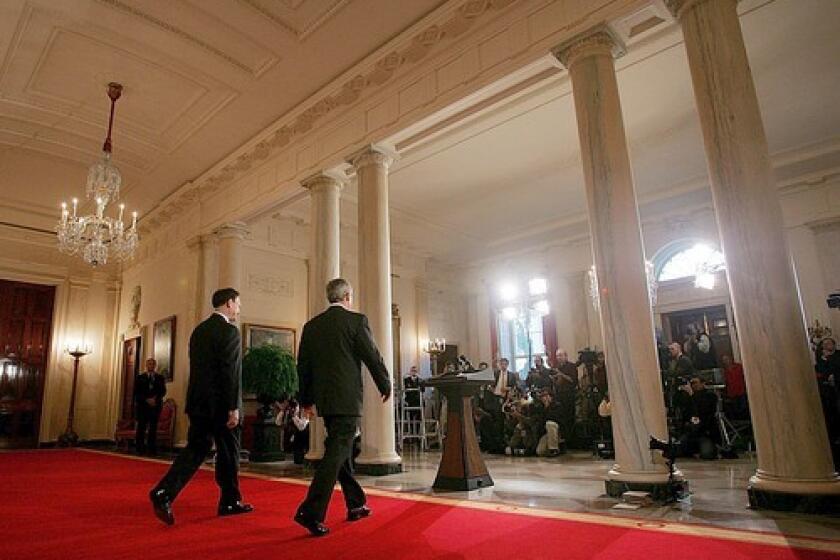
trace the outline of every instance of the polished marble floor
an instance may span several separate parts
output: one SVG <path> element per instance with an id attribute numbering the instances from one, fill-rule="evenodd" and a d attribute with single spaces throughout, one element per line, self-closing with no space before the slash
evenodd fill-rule
<path id="1" fill-rule="evenodd" d="M 485 456 L 486 464 L 495 484 L 491 487 L 468 492 L 439 492 L 431 490 L 441 453 L 433 451 L 422 452 L 409 448 L 403 455 L 403 473 L 377 477 L 358 476 L 364 486 L 390 491 L 494 503 L 520 507 L 638 518 L 648 523 L 677 522 L 709 525 L 722 528 L 761 531 L 836 540 L 840 543 L 840 518 L 834 517 L 751 510 L 747 508 L 746 483 L 755 470 L 754 459 L 708 461 L 684 460 L 677 464 L 690 482 L 692 496 L 682 503 L 649 506 L 636 510 L 613 510 L 618 501 L 605 495 L 603 479 L 613 462 L 598 459 L 587 453 L 571 453 L 553 458 Z M 273 463 L 250 463 L 244 470 L 273 476 L 306 479 L 311 476 L 311 471 L 290 461 Z"/>

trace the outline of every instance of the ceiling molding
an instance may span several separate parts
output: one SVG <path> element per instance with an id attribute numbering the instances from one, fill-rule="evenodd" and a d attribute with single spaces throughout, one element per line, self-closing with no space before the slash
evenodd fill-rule
<path id="1" fill-rule="evenodd" d="M 443 45 L 456 39 L 482 20 L 496 15 L 516 0 L 469 0 L 461 2 L 451 2 L 431 14 L 402 34 L 379 49 L 292 111 L 259 134 L 252 140 L 193 181 L 200 190 L 202 197 L 209 197 L 288 145 L 295 139 L 311 131 L 318 122 L 355 103 L 374 89 L 379 89 L 399 75 L 405 74 L 410 67 L 417 65 Z M 151 212 L 161 211 L 159 206 Z"/>
<path id="2" fill-rule="evenodd" d="M 278 60 L 275 58 L 257 67 L 253 67 L 241 61 L 232 55 L 220 49 L 194 34 L 190 33 L 171 23 L 120 0 L 96 0 L 96 1 L 129 15 L 141 19 L 146 23 L 172 34 L 225 61 L 236 68 L 257 78 Z"/>

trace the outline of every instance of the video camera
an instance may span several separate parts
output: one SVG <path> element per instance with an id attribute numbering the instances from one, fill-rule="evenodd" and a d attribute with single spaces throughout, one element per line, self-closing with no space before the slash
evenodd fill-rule
<path id="1" fill-rule="evenodd" d="M 652 451 L 658 450 L 662 452 L 669 470 L 668 484 L 668 497 L 666 502 L 673 502 L 685 500 L 690 494 L 687 481 L 679 479 L 675 476 L 675 462 L 680 446 L 679 442 L 669 437 L 669 441 L 664 441 L 650 435 L 649 448 Z"/>
<path id="2" fill-rule="evenodd" d="M 594 365 L 597 360 L 597 352 L 588 347 L 586 347 L 578 351 L 578 358 L 577 363 L 587 365 Z"/>

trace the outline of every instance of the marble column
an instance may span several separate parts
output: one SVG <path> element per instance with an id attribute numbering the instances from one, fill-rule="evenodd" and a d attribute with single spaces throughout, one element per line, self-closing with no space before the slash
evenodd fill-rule
<path id="1" fill-rule="evenodd" d="M 781 206 L 775 187 L 764 129 L 734 0 L 668 0 L 668 4 L 682 28 L 704 142 L 712 194 L 740 340 L 759 464 L 748 488 L 752 507 L 822 511 L 828 508 L 840 508 L 840 480 L 834 469 L 811 361 L 784 228 Z"/>
<path id="2" fill-rule="evenodd" d="M 340 276 L 340 192 L 343 184 L 329 175 L 318 174 L 304 180 L 301 185 L 310 191 L 310 247 L 308 281 L 308 313 L 311 318 L 321 313 L 328 305 L 325 288 L 328 282 Z M 317 416 L 310 424 L 310 444 L 306 459 L 310 461 L 317 461 L 323 457 L 325 432 L 323 420 Z"/>
<path id="3" fill-rule="evenodd" d="M 191 251 L 195 251 L 197 261 L 195 297 L 193 305 L 193 313 L 194 324 L 198 324 L 208 316 L 212 309 L 212 294 L 217 289 L 218 275 L 216 259 L 216 235 L 199 235 L 189 240 L 187 244 Z"/>
<path id="4" fill-rule="evenodd" d="M 391 276 L 388 192 L 388 169 L 392 161 L 390 156 L 369 146 L 349 159 L 356 171 L 358 190 L 358 233 L 359 277 L 357 289 L 359 309 L 368 317 L 372 333 L 393 381 L 393 346 L 391 320 Z M 356 461 L 359 471 L 369 474 L 382 475 L 401 471 L 401 459 L 395 449 L 395 422 L 393 401 L 383 403 L 378 391 L 370 376 L 364 372 L 364 398 L 362 422 L 362 450 Z"/>
<path id="5" fill-rule="evenodd" d="M 242 277 L 242 243 L 249 232 L 245 223 L 241 222 L 232 222 L 221 226 L 215 232 L 218 242 L 218 289 L 232 287 L 241 292 L 243 288 Z"/>
<path id="6" fill-rule="evenodd" d="M 636 199 L 626 141 L 613 58 L 618 45 L 605 27 L 598 27 L 574 38 L 555 49 L 554 54 L 569 71 L 575 104 L 587 197 L 593 252 L 600 289 L 600 308 L 610 396 L 616 463 L 608 473 L 606 488 L 609 495 L 618 496 L 627 488 L 651 491 L 655 497 L 665 494 L 668 471 L 649 449 L 649 436 L 667 439 L 666 416 L 655 343 L 653 322 L 646 278 L 645 261 Z"/>

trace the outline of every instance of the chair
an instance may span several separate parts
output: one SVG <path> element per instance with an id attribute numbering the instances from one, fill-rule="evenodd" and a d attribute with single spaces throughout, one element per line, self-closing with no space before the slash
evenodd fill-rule
<path id="1" fill-rule="evenodd" d="M 165 445 L 171 449 L 174 443 L 175 420 L 176 418 L 177 406 L 174 399 L 169 398 L 164 401 L 158 422 L 157 431 L 157 443 L 161 446 Z M 136 421 L 132 419 L 119 420 L 116 427 L 114 439 L 118 447 L 124 444 L 125 449 L 128 449 L 129 442 L 134 442 L 136 433 Z"/>

